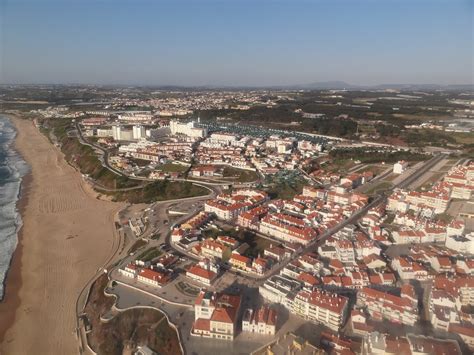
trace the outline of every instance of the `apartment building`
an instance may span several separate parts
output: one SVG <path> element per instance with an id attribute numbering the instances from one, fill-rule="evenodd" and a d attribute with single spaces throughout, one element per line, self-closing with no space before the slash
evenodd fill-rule
<path id="1" fill-rule="evenodd" d="M 275 275 L 266 280 L 264 284 L 259 287 L 259 292 L 262 297 L 267 300 L 271 303 L 279 303 L 285 305 L 292 302 L 288 302 L 288 296 L 292 293 L 296 292 L 302 287 L 302 283 L 297 281 L 290 277 L 283 275 Z"/>
<path id="2" fill-rule="evenodd" d="M 418 319 L 418 313 L 417 298 L 414 290 L 411 285 L 404 285 L 401 290 L 401 296 L 397 296 L 389 293 L 366 287 L 359 291 L 357 295 L 357 304 L 360 306 L 365 306 L 368 312 L 373 319 L 381 321 L 385 319 L 395 323 L 405 324 L 413 326 Z"/>
<path id="3" fill-rule="evenodd" d="M 207 129 L 197 127 L 194 121 L 186 122 L 182 122 L 175 120 L 171 120 L 170 123 L 171 134 L 174 135 L 180 134 L 185 135 L 191 137 L 199 138 L 203 138 L 207 136 Z"/>
<path id="4" fill-rule="evenodd" d="M 290 216 L 279 213 L 272 214 L 269 214 L 261 220 L 259 230 L 262 234 L 266 234 L 283 241 L 292 243 L 294 242 L 306 245 L 312 240 L 317 237 L 317 231 L 310 227 L 305 226 L 303 220 Z"/>
<path id="5" fill-rule="evenodd" d="M 429 277 L 428 271 L 425 267 L 420 264 L 416 262 L 410 261 L 407 257 L 399 256 L 401 257 L 396 257 L 392 259 L 391 264 L 392 268 L 398 273 L 399 277 L 403 280 L 415 280 L 424 281 L 428 279 Z"/>
<path id="6" fill-rule="evenodd" d="M 345 297 L 319 290 L 307 291 L 303 290 L 298 292 L 293 300 L 291 311 L 305 319 L 309 320 L 313 322 L 322 324 L 337 332 L 344 324 L 348 310 L 348 299 Z"/>

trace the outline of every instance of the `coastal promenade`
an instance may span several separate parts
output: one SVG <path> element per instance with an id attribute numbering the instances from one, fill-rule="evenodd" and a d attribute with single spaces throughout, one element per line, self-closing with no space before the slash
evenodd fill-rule
<path id="1" fill-rule="evenodd" d="M 16 147 L 31 167 L 31 171 L 22 209 L 23 225 L 19 238 L 19 243 L 6 284 L 7 301 L 0 303 L 0 354 L 72 354 L 77 353 L 75 302 L 84 285 L 108 259 L 116 245 L 116 234 L 114 224 L 115 213 L 122 208 L 122 204 L 97 200 L 95 193 L 79 173 L 66 163 L 61 152 L 49 142 L 29 120 L 12 119 L 18 131 Z"/>

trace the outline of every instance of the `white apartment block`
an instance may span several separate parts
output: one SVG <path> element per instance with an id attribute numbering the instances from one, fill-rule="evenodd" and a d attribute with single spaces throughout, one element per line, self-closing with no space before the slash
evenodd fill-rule
<path id="1" fill-rule="evenodd" d="M 177 121 L 178 120 L 171 120 L 170 123 L 171 134 L 174 135 L 181 134 L 185 135 L 189 137 L 199 138 L 203 138 L 207 136 L 207 129 L 203 128 L 199 128 L 195 126 L 195 122 L 193 121 L 185 123 Z"/>
<path id="2" fill-rule="evenodd" d="M 306 291 L 299 291 L 294 298 L 291 311 L 303 318 L 326 326 L 335 331 L 338 331 L 344 324 L 348 310 L 348 298 L 318 290 L 314 290 L 310 292 Z"/>

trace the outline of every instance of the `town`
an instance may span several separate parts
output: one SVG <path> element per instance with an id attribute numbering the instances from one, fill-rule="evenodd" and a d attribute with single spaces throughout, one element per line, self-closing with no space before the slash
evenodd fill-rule
<path id="1" fill-rule="evenodd" d="M 115 299 L 114 307 L 102 310 L 98 320 L 88 307 L 78 313 L 81 348 L 96 347 L 101 343 L 95 332 L 104 324 L 130 309 L 143 307 L 161 310 L 177 333 L 182 353 L 287 353 L 295 348 L 304 353 L 466 353 L 474 350 L 474 162 L 449 148 L 427 149 L 365 140 L 368 136 L 357 140 L 289 128 L 240 123 L 221 117 L 213 121 L 193 115 L 194 111 L 231 108 L 246 112 L 256 103 L 270 107 L 289 97 L 285 92 L 263 102 L 268 93 L 253 92 L 191 93 L 180 99 L 154 99 L 148 102 L 155 110 L 120 110 L 122 102 L 92 111 L 50 108 L 32 111 L 35 126 L 61 149 L 67 149 L 71 142 L 91 149 L 91 154 L 105 173 L 95 174 L 84 170 L 80 154 L 64 152 L 101 198 L 113 200 L 157 183 L 177 184 L 176 195 L 134 202 L 120 213 L 115 223 L 123 244 L 114 256 L 114 263 L 104 270 L 104 294 Z M 187 195 L 179 195 L 185 183 L 198 190 Z M 151 350 L 146 343 L 140 343 L 136 351 L 142 355 Z M 154 198 L 168 185 L 156 185 Z M 127 101 L 127 105 L 145 105 L 143 101 Z M 303 113 L 310 120 L 321 116 Z"/>
<path id="2" fill-rule="evenodd" d="M 196 204 L 191 212 L 169 226 L 158 239 L 149 242 L 144 252 L 128 256 L 114 269 L 108 271 L 114 287 L 110 292 L 120 299 L 130 292 L 126 287 L 148 293 L 148 303 L 157 298 L 169 308 L 186 306 L 194 316 L 180 331 L 189 349 L 208 349 L 203 337 L 230 341 L 251 351 L 247 337 L 251 335 L 254 343 L 263 345 L 275 336 L 295 331 L 298 321 L 305 320 L 324 327 L 319 339 L 321 349 L 336 352 L 397 352 L 390 348 L 391 329 L 401 324 L 398 348 L 405 347 L 413 351 L 427 346 L 459 353 L 474 348 L 472 308 L 474 301 L 474 232 L 466 233 L 473 228 L 474 164 L 467 159 L 455 160 L 439 153 L 416 165 L 400 160 L 378 172 L 363 169 L 345 174 L 329 172 L 322 168 L 307 172 L 314 158 L 324 156 L 326 150 L 349 143 L 327 137 L 292 133 L 283 130 L 262 132 L 252 127 L 202 124 L 199 118 L 195 121 L 155 118 L 147 112 L 120 114 L 113 123 L 108 117 L 76 120 L 77 134 L 85 138 L 97 137 L 97 144 L 116 152 L 108 156 L 110 166 L 124 174 L 149 180 L 162 179 L 178 180 L 185 179 L 211 188 L 213 196 Z M 303 181 L 302 192 L 288 199 L 266 192 L 265 181 L 283 171 L 297 171 Z M 441 167 L 447 169 L 445 174 L 421 190 L 424 175 Z M 391 188 L 379 193 L 362 193 L 382 179 L 393 181 Z M 446 212 L 454 203 L 459 204 L 457 216 L 447 219 Z M 234 176 L 224 173 L 231 168 Z M 380 146 L 382 151 L 393 147 Z"/>

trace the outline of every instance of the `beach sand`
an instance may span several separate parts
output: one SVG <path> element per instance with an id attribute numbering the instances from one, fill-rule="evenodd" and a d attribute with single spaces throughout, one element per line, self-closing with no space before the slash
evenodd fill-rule
<path id="1" fill-rule="evenodd" d="M 97 200 L 93 191 L 83 180 L 80 174 L 66 163 L 60 151 L 51 144 L 35 127 L 32 122 L 19 119 L 12 119 L 18 131 L 16 147 L 31 167 L 31 172 L 25 180 L 20 208 L 23 220 L 19 241 L 7 279 L 5 299 L 0 304 L 0 354 L 78 354 L 78 341 L 76 337 L 76 301 L 81 291 L 98 269 L 104 265 L 117 248 L 118 241 L 114 226 L 114 216 L 123 204 Z"/>

